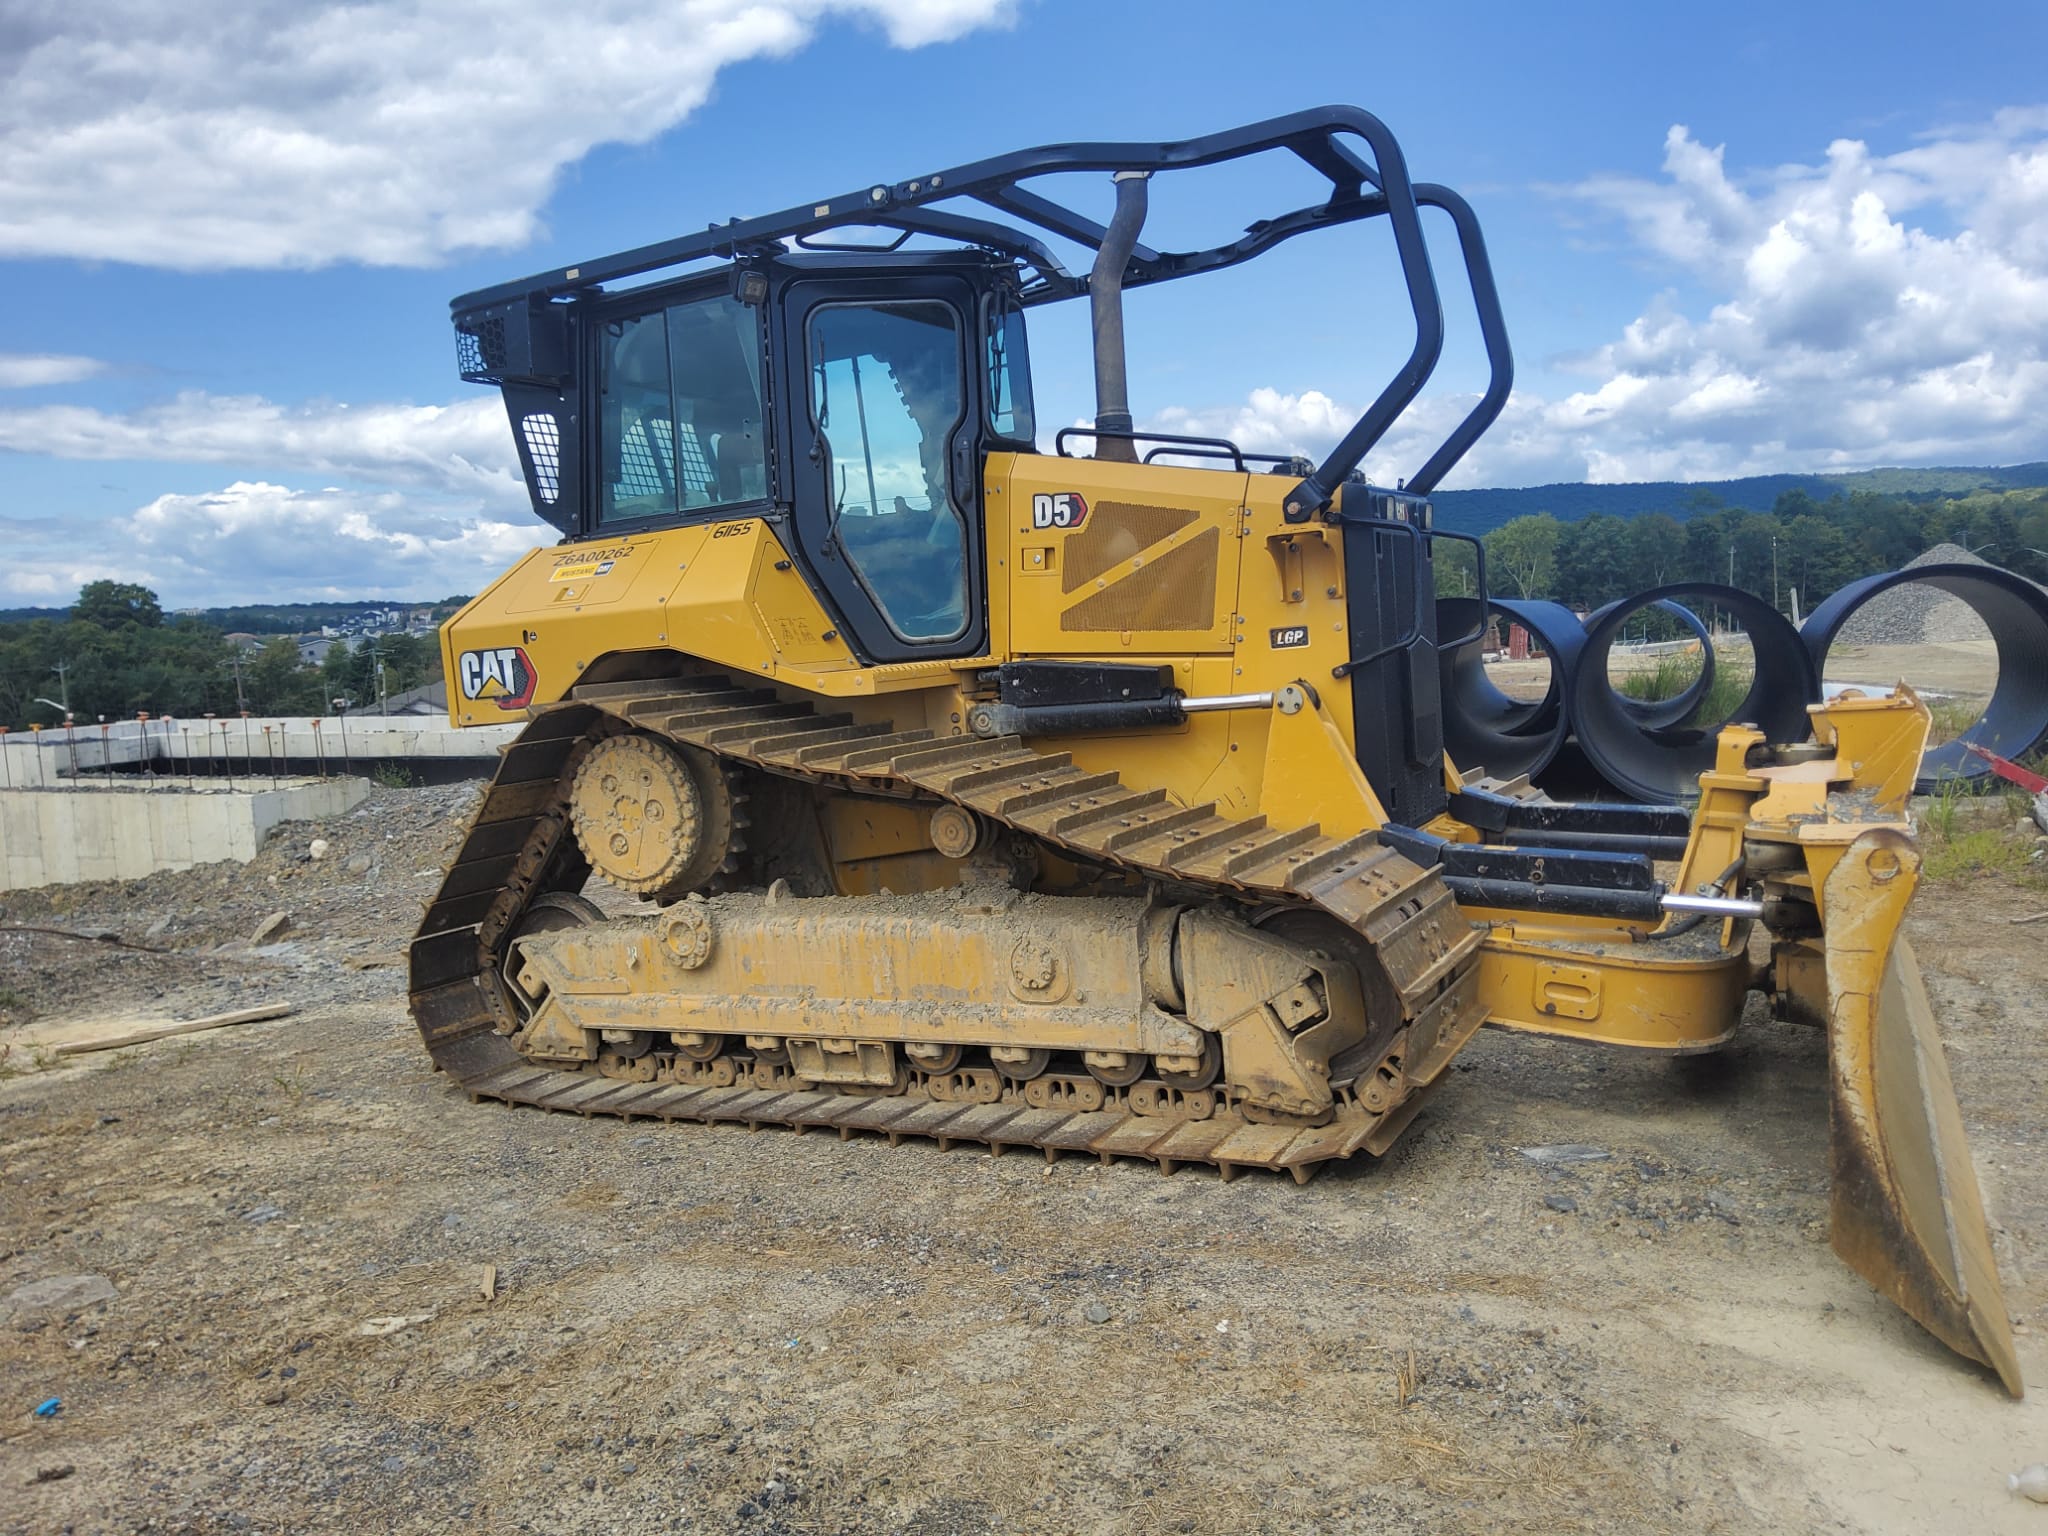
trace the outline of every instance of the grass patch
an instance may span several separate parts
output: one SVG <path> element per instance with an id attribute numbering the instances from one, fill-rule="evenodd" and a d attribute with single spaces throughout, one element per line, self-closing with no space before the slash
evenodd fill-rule
<path id="1" fill-rule="evenodd" d="M 2030 848 L 2002 830 L 1985 828 L 1961 832 L 1937 839 L 1924 855 L 1923 874 L 1926 879 L 1941 881 L 1991 874 L 2019 877 L 2030 873 Z"/>
<path id="2" fill-rule="evenodd" d="M 1676 697 L 1698 682 L 1704 663 L 1704 651 L 1674 652 L 1658 656 L 1649 667 L 1622 675 L 1615 685 L 1623 696 L 1645 702 L 1657 702 Z M 1754 676 L 1747 668 L 1736 668 L 1724 660 L 1717 664 L 1712 682 L 1697 705 L 1679 725 L 1695 727 L 1716 727 L 1729 721 L 1740 706 Z"/>
<path id="3" fill-rule="evenodd" d="M 2004 875 L 2031 889 L 2048 888 L 2048 863 L 2034 858 L 2035 840 L 2031 823 L 2024 832 L 2017 827 L 2031 800 L 2018 792 L 2000 792 L 1983 785 L 1984 793 L 1973 793 L 1969 781 L 1953 778 L 1944 780 L 1920 807 L 1924 879 L 1942 881 L 1993 875 Z"/>
<path id="4" fill-rule="evenodd" d="M 47 1070 L 57 1059 L 54 1052 L 42 1043 L 31 1044 L 24 1049 L 18 1049 L 15 1043 L 0 1044 L 0 1082 L 36 1072 Z"/>
<path id="5" fill-rule="evenodd" d="M 412 773 L 403 764 L 387 761 L 379 764 L 372 772 L 371 776 L 374 782 L 386 788 L 403 789 L 414 787 L 414 779 Z"/>
<path id="6" fill-rule="evenodd" d="M 1958 778 L 1948 778 L 1940 781 L 1934 794 L 1929 797 L 1924 817 L 1924 825 L 1936 840 L 1944 842 L 1951 841 L 1958 835 L 1963 810 L 1969 798 L 1964 789 L 1964 781 Z"/>
<path id="7" fill-rule="evenodd" d="M 1951 698 L 1925 700 L 1930 716 L 1929 745 L 1938 745 L 1955 739 L 1977 722 L 1983 711 L 1983 703 L 1974 700 Z"/>

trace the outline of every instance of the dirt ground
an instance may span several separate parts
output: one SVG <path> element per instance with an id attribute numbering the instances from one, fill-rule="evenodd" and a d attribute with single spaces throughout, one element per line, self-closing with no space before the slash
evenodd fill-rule
<path id="1" fill-rule="evenodd" d="M 1939 1347 L 1833 1258 L 1826 1243 L 1824 1044 L 1815 1032 L 1753 1020 L 1726 1057 L 1678 1063 L 1487 1033 L 1387 1162 L 1348 1164 L 1306 1186 L 931 1145 L 572 1118 L 469 1104 L 430 1070 L 405 1011 L 396 959 L 473 792 L 387 790 L 324 828 L 287 828 L 255 864 L 4 899 L 0 922 L 107 931 L 165 953 L 23 933 L 0 934 L 0 1343 L 0 1531 L 19 1532 L 551 1531 L 829 1533 L 1486 1531 L 2043 1532 L 2048 1511 L 2010 1497 L 2004 1474 L 2048 1455 L 2048 1136 L 2043 925 L 2002 921 L 2048 907 L 2044 891 L 1998 879 L 1925 888 L 1910 921 L 1939 1009 L 2034 1399 L 2020 1405 Z M 143 1016 L 185 1017 L 275 999 L 300 1005 L 290 1019 L 53 1061 L 47 1043 Z M 101 1276 L 110 1299 L 21 1305 L 19 1288 L 59 1277 Z M 265 945 L 248 939 L 277 910 L 292 923 Z"/>

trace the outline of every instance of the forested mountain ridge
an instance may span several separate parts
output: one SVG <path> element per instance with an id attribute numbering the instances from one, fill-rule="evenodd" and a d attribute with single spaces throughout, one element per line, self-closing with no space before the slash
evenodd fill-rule
<path id="1" fill-rule="evenodd" d="M 1960 497 L 1980 493 L 2048 487 L 2048 462 L 1999 467 L 1892 468 L 1830 474 L 1774 474 L 1711 482 L 1567 483 L 1521 488 L 1438 491 L 1431 498 L 1440 525 L 1452 531 L 1484 535 L 1517 516 L 1547 514 L 1567 523 L 1597 513 L 1614 516 L 1662 513 L 1682 521 L 1700 512 L 1723 508 L 1767 512 L 1785 495 L 1798 491 L 1818 503 L 1857 492 L 1910 499 Z"/>
<path id="2" fill-rule="evenodd" d="M 1546 513 L 1520 515 L 1484 533 L 1489 591 L 1494 596 L 1551 599 L 1588 608 L 1670 583 L 1730 585 L 1767 599 L 1783 612 L 1810 611 L 1819 601 L 1854 579 L 1903 567 L 1936 545 L 1950 545 L 2036 581 L 2048 581 L 2048 488 L 1982 491 L 1960 496 L 1911 497 L 1860 489 L 1821 500 L 1798 488 L 1780 494 L 1767 511 L 1718 506 L 1705 497 L 1683 518 L 1661 510 L 1615 515 L 1597 511 L 1568 521 Z M 1468 595 L 1475 589 L 1469 545 L 1438 545 L 1437 586 L 1445 595 Z"/>

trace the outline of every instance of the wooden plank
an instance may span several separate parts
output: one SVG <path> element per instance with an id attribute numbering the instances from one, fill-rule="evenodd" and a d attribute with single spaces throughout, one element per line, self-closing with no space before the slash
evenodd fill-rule
<path id="1" fill-rule="evenodd" d="M 146 1043 L 160 1039 L 284 1017 L 297 1011 L 293 1003 L 276 1003 L 204 1017 L 200 1019 L 147 1027 L 122 1034 L 97 1039 L 69 1041 L 58 1045 L 54 1054 L 61 1057 L 120 1048 Z"/>

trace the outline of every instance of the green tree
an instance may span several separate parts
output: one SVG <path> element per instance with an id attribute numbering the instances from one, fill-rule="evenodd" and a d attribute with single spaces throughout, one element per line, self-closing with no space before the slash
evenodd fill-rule
<path id="1" fill-rule="evenodd" d="M 1771 514 L 1749 513 L 1742 516 L 1733 531 L 1735 575 L 1734 585 L 1750 593 L 1768 598 L 1772 590 L 1774 553 L 1779 527 L 1778 519 Z M 1802 492 L 1793 492 L 1781 501 L 1797 497 L 1803 502 L 1807 501 Z"/>
<path id="2" fill-rule="evenodd" d="M 423 685 L 439 672 L 439 648 L 436 642 L 405 634 L 391 634 L 374 641 L 375 650 L 385 669 L 384 687 L 387 694 L 394 694 Z"/>
<path id="3" fill-rule="evenodd" d="M 1463 597 L 1476 596 L 1476 563 L 1471 546 L 1457 542 L 1442 541 L 1436 543 L 1433 558 L 1436 594 L 1440 597 Z"/>
<path id="4" fill-rule="evenodd" d="M 1629 593 L 1625 540 L 1628 520 L 1596 512 L 1579 521 L 1565 525 L 1556 551 L 1556 596 L 1566 602 L 1596 607 Z"/>
<path id="5" fill-rule="evenodd" d="M 320 670 L 301 664 L 296 641 L 286 636 L 267 641 L 253 656 L 243 661 L 244 690 L 252 712 L 268 715 L 321 714 L 326 711 Z"/>
<path id="6" fill-rule="evenodd" d="M 1626 585 L 1631 593 L 1680 580 L 1685 556 L 1685 530 L 1676 519 L 1664 513 L 1646 513 L 1628 519 L 1622 541 Z"/>
<path id="7" fill-rule="evenodd" d="M 1801 612 L 1808 611 L 1836 589 L 1865 572 L 1858 568 L 1855 550 L 1841 529 L 1821 515 L 1811 514 L 1796 517 L 1784 525 L 1779 536 L 1780 605 L 1788 612 L 1792 606 L 1791 592 L 1797 591 Z"/>
<path id="8" fill-rule="evenodd" d="M 106 629 L 129 625 L 153 628 L 162 625 L 163 615 L 156 593 L 141 585 L 101 580 L 84 585 L 70 615 L 74 621 Z"/>
<path id="9" fill-rule="evenodd" d="M 360 686 L 360 661 L 346 640 L 339 640 L 326 651 L 320 666 L 323 711 L 333 707 L 333 699 L 346 698 L 357 704 L 363 703 Z"/>
<path id="10" fill-rule="evenodd" d="M 1484 537 L 1489 587 L 1524 599 L 1550 596 L 1557 575 L 1556 564 L 1558 550 L 1565 526 L 1547 512 L 1513 518 Z"/>

